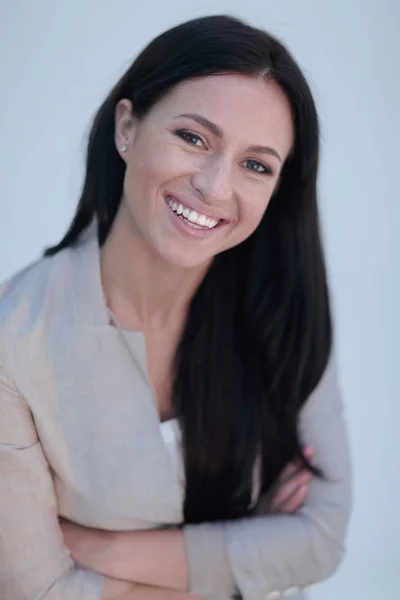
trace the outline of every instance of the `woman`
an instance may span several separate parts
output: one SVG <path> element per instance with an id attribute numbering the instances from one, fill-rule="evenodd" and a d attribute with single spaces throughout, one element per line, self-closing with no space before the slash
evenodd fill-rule
<path id="1" fill-rule="evenodd" d="M 317 213 L 318 119 L 308 85 L 292 57 L 276 39 L 233 18 L 217 16 L 187 22 L 157 37 L 138 57 L 107 98 L 95 118 L 88 145 L 86 179 L 77 212 L 65 237 L 43 257 L 2 286 L 0 305 L 0 468 L 0 579 L 2 599 L 81 600 L 124 598 L 242 597 L 246 599 L 289 597 L 303 598 L 302 588 L 328 577 L 341 561 L 350 507 L 349 463 L 346 436 L 335 372 L 328 295 Z"/>

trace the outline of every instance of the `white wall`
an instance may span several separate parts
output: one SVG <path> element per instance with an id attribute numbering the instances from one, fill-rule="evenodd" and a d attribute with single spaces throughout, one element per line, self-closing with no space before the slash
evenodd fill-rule
<path id="1" fill-rule="evenodd" d="M 45 246 L 59 239 L 73 213 L 81 181 L 84 133 L 91 117 L 108 90 L 141 47 L 163 29 L 194 16 L 225 12 L 242 16 L 284 38 L 310 78 L 320 112 L 323 129 L 323 152 L 320 184 L 321 206 L 337 325 L 341 379 L 347 408 L 355 469 L 355 508 L 349 536 L 347 558 L 336 576 L 313 591 L 313 600 L 369 600 L 397 598 L 400 585 L 400 493 L 398 432 L 400 420 L 399 402 L 400 338 L 399 240 L 394 234 L 400 229 L 399 158 L 400 121 L 399 44 L 400 6 L 397 0 L 315 0 L 191 1 L 175 0 L 150 2 L 78 0 L 55 2 L 51 0 L 1 0 L 0 7 L 0 280 L 37 256 Z"/>

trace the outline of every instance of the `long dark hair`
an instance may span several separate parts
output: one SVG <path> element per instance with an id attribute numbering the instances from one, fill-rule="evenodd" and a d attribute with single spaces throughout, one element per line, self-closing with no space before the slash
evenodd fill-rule
<path id="1" fill-rule="evenodd" d="M 320 380 L 327 364 L 331 348 L 332 330 L 325 268 L 319 228 L 316 191 L 319 148 L 319 130 L 316 110 L 309 87 L 299 67 L 284 46 L 274 37 L 235 18 L 224 16 L 212 16 L 192 20 L 171 29 L 154 39 L 140 54 L 110 93 L 95 117 L 88 144 L 85 182 L 75 217 L 61 242 L 45 252 L 50 256 L 76 242 L 93 218 L 97 216 L 99 243 L 103 244 L 110 230 L 121 199 L 125 165 L 116 150 L 114 140 L 114 117 L 116 104 L 124 97 L 131 100 L 136 116 L 142 117 L 174 86 L 190 78 L 234 72 L 257 77 L 263 76 L 277 83 L 290 100 L 296 136 L 293 150 L 283 168 L 280 183 L 258 228 L 245 242 L 217 256 L 192 301 L 185 328 L 176 355 L 172 402 L 181 421 L 186 472 L 185 521 L 195 522 L 234 518 L 248 514 L 256 456 L 261 457 L 261 493 L 267 492 L 286 463 L 297 456 L 308 468 L 313 469 L 304 457 L 298 433 L 299 411 Z"/>

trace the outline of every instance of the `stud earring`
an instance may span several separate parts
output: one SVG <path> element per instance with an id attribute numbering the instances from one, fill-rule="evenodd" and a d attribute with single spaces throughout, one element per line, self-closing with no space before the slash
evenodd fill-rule
<path id="1" fill-rule="evenodd" d="M 127 150 L 127 146 L 125 144 L 121 147 L 121 150 L 124 154 Z"/>

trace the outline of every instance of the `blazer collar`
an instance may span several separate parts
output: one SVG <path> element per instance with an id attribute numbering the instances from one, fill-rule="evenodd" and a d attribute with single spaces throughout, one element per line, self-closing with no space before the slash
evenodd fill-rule
<path id="1" fill-rule="evenodd" d="M 74 302 L 75 316 L 78 320 L 82 321 L 89 325 L 105 326 L 110 324 L 109 312 L 104 294 L 101 277 L 100 258 L 100 249 L 98 239 L 98 234 L 97 219 L 94 219 L 85 232 L 79 242 L 68 250 L 71 267 L 71 278 L 70 285 L 77 295 Z"/>

